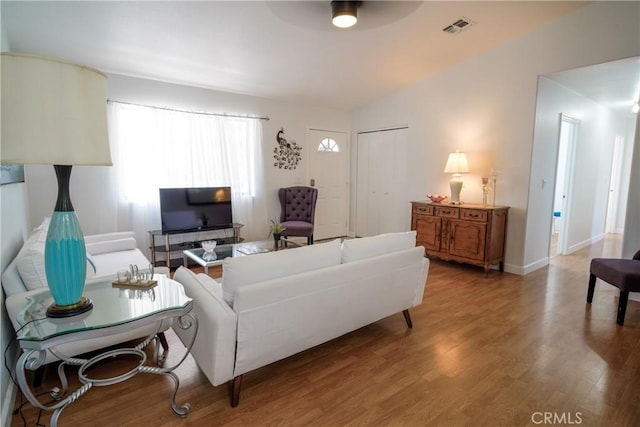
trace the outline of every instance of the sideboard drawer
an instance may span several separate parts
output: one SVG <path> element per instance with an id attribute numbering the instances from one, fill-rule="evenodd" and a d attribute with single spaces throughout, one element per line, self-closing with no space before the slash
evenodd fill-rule
<path id="1" fill-rule="evenodd" d="M 470 220 L 472 221 L 487 222 L 488 216 L 488 212 L 486 211 L 474 209 L 469 209 L 462 208 L 460 211 L 460 218 Z"/>
<path id="2" fill-rule="evenodd" d="M 418 205 L 413 208 L 413 212 L 416 214 L 429 215 L 433 215 L 434 210 L 433 206 L 428 206 Z"/>
<path id="3" fill-rule="evenodd" d="M 456 207 L 449 207 L 439 206 L 435 208 L 435 215 L 440 217 L 453 218 L 458 218 L 459 216 L 459 209 Z"/>

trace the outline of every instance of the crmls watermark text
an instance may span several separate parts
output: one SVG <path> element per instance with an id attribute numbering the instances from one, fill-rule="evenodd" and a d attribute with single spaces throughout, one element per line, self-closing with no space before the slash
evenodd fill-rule
<path id="1" fill-rule="evenodd" d="M 582 412 L 563 412 L 559 413 L 555 412 L 534 412 L 531 416 L 531 420 L 533 423 L 538 425 L 543 424 L 551 425 L 555 424 L 576 425 L 582 424 Z"/>

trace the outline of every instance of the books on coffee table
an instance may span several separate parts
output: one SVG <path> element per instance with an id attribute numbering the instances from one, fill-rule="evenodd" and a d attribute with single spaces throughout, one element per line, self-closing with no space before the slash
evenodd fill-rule
<path id="1" fill-rule="evenodd" d="M 269 249 L 252 244 L 247 244 L 241 246 L 237 248 L 237 251 L 247 255 L 255 254 L 260 253 L 264 253 L 269 252 Z"/>

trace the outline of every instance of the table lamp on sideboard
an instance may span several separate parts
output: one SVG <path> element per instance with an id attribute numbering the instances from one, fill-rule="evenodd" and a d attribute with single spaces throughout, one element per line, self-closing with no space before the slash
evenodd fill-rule
<path id="1" fill-rule="evenodd" d="M 45 245 L 45 265 L 46 277 L 54 302 L 47 310 L 48 317 L 67 317 L 86 312 L 92 308 L 92 302 L 83 296 L 86 274 L 86 249 L 81 228 L 71 202 L 69 188 L 70 176 L 73 165 L 112 165 L 108 140 L 106 109 L 106 75 L 94 69 L 60 60 L 24 54 L 3 52 L 1 58 L 1 142 L 0 157 L 2 162 L 13 163 L 54 165 L 58 186 L 57 201 L 51 218 Z"/>
<path id="2" fill-rule="evenodd" d="M 465 153 L 461 153 L 457 149 L 455 153 L 450 153 L 443 173 L 451 173 L 453 175 L 450 181 L 450 187 L 451 193 L 450 204 L 461 204 L 460 198 L 460 194 L 463 184 L 461 176 L 462 173 L 468 173 L 469 171 L 467 159 Z"/>

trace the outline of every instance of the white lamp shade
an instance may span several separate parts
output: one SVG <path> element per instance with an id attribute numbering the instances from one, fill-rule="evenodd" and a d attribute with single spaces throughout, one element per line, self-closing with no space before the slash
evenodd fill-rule
<path id="1" fill-rule="evenodd" d="M 454 153 L 450 153 L 445 167 L 444 173 L 454 173 L 452 174 L 468 173 L 469 171 L 467 159 L 465 154 L 458 151 Z"/>
<path id="2" fill-rule="evenodd" d="M 94 69 L 54 59 L 15 53 L 2 53 L 1 60 L 1 139 L 0 157 L 3 162 L 33 164 L 74 165 L 112 165 L 108 137 L 106 109 L 106 75 Z"/>

